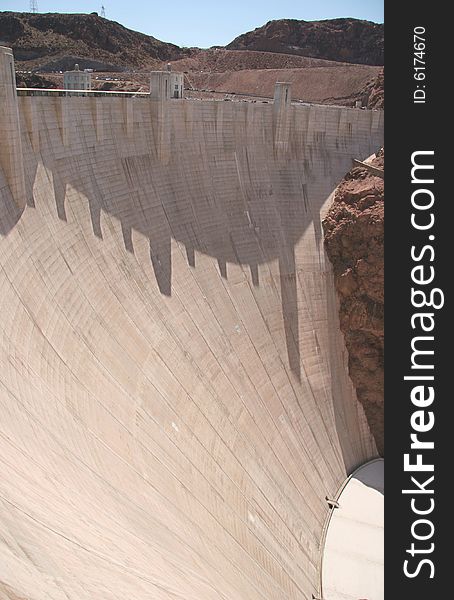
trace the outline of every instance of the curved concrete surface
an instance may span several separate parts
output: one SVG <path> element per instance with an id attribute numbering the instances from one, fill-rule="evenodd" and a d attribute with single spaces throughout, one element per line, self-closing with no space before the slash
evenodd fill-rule
<path id="1" fill-rule="evenodd" d="M 351 159 L 369 156 L 382 142 L 381 113 L 329 107 L 289 106 L 283 115 L 266 104 L 179 101 L 155 104 L 148 99 L 23 97 L 8 99 L 18 106 L 0 111 L 0 129 L 11 133 L 0 160 L 0 598 L 40 600 L 308 600 L 317 588 L 321 536 L 328 509 L 324 496 L 334 494 L 349 472 L 377 454 L 374 442 L 347 374 L 346 354 L 339 328 L 331 270 L 323 249 L 321 218 L 330 192 L 351 165 Z M 20 151 L 21 163 L 9 160 Z"/>
<path id="2" fill-rule="evenodd" d="M 339 508 L 334 508 L 328 526 L 323 553 L 322 580 L 322 600 L 383 600 L 384 594 L 384 460 L 377 460 L 368 463 L 355 471 L 342 490 L 338 498 Z"/>

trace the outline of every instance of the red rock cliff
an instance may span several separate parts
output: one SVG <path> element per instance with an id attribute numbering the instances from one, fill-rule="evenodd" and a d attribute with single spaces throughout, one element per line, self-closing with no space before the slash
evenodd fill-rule
<path id="1" fill-rule="evenodd" d="M 333 265 L 336 286 L 340 303 L 340 321 L 349 355 L 349 371 L 359 399 L 363 406 L 380 455 L 384 453 L 383 414 L 383 361 L 384 339 L 383 335 L 384 287 L 383 245 L 384 239 L 384 180 L 369 173 L 365 168 L 355 167 L 346 176 L 336 191 L 333 203 L 323 223 L 326 250 Z M 384 152 L 382 149 L 370 163 L 384 169 Z"/>

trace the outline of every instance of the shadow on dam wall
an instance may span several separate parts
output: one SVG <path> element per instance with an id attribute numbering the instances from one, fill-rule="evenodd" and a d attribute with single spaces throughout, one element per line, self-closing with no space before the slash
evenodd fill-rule
<path id="1" fill-rule="evenodd" d="M 375 151 L 382 141 L 381 113 L 330 107 L 291 106 L 282 120 L 270 104 L 173 101 L 160 108 L 147 99 L 42 97 L 18 97 L 20 121 L 20 163 L 0 155 L 0 411 L 0 454 L 5 457 L 0 484 L 0 563 L 8 565 L 0 587 L 5 594 L 34 600 L 112 598 L 291 600 L 317 596 L 323 526 L 329 510 L 328 502 L 353 468 L 376 456 L 376 447 L 348 376 L 331 269 L 324 252 L 320 223 L 330 193 L 356 157 L 362 158 Z"/>
<path id="2" fill-rule="evenodd" d="M 289 365 L 294 374 L 301 379 L 297 291 L 298 274 L 295 262 L 295 245 L 307 229 L 311 227 L 319 263 L 322 243 L 320 210 L 334 187 L 349 168 L 353 157 L 363 158 L 378 149 L 382 141 L 380 113 L 322 106 L 290 106 L 282 131 L 278 132 L 272 105 L 212 102 L 172 102 L 164 104 L 142 100 L 32 97 L 19 99 L 21 119 L 27 204 L 33 209 L 36 170 L 40 162 L 49 176 L 58 219 L 67 221 L 67 205 L 75 191 L 85 199 L 89 209 L 93 234 L 102 240 L 101 212 L 106 212 L 120 222 L 125 250 L 134 255 L 133 231 L 139 232 L 149 240 L 149 256 L 160 292 L 167 297 L 172 295 L 172 270 L 171 239 L 184 244 L 187 262 L 191 268 L 197 268 L 196 251 L 214 257 L 221 277 L 228 280 L 229 263 L 247 266 L 252 286 L 260 286 L 258 265 L 278 259 L 281 302 Z M 11 211 L 0 220 L 3 234 L 19 219 L 21 212 L 10 203 Z M 125 123 L 125 101 L 135 104 L 129 135 Z"/>

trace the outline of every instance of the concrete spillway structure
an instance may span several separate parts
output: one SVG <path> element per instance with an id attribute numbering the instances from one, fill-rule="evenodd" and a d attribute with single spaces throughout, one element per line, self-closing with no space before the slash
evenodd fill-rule
<path id="1" fill-rule="evenodd" d="M 289 104 L 284 115 L 271 104 L 174 101 L 112 97 L 16 97 L 2 78 L 0 200 L 0 598 L 42 600 L 306 600 L 319 594 L 322 534 L 329 511 L 326 497 L 333 497 L 348 475 L 378 453 L 348 376 L 346 352 L 340 332 L 331 269 L 324 252 L 321 222 L 331 192 L 355 159 L 367 157 L 383 143 L 382 112 Z"/>

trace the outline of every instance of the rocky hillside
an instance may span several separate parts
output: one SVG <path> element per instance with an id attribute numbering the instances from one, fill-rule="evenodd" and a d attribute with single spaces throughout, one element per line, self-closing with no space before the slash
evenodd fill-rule
<path id="1" fill-rule="evenodd" d="M 366 107 L 372 109 L 384 109 L 384 70 L 382 69 L 377 76 L 364 91 L 368 99 L 362 104 Z"/>
<path id="2" fill-rule="evenodd" d="M 159 68 L 159 62 L 183 59 L 181 65 L 186 70 L 200 69 L 213 71 L 228 70 L 298 67 L 297 56 L 331 61 L 373 65 L 383 65 L 383 25 L 354 19 L 340 19 L 310 22 L 294 20 L 284 20 L 272 21 L 253 31 L 239 36 L 224 49 L 219 47 L 207 50 L 180 48 L 173 44 L 160 41 L 153 37 L 127 29 L 118 23 L 101 17 L 96 14 L 73 14 L 53 13 L 41 14 L 0 12 L 0 42 L 12 46 L 19 69 L 30 70 L 38 68 L 42 71 L 56 71 L 72 68 L 76 61 L 83 68 L 93 68 L 99 71 L 114 71 Z M 230 51 L 242 50 L 255 51 L 254 54 L 247 52 L 235 58 Z"/>
<path id="3" fill-rule="evenodd" d="M 40 75 L 33 73 L 25 72 L 16 73 L 16 83 L 17 87 L 48 89 L 57 88 L 59 87 L 57 83 L 53 79 Z"/>
<path id="4" fill-rule="evenodd" d="M 178 46 L 160 41 L 152 37 L 128 29 L 113 21 L 100 17 L 96 14 L 40 14 L 0 12 L 0 42 L 12 47 L 18 67 L 31 69 L 37 67 L 42 71 L 63 70 L 73 67 L 76 61 L 83 68 L 92 68 L 104 71 L 119 71 L 133 68 L 148 67 L 159 61 L 165 61 L 180 58 L 186 55 Z"/>
<path id="5" fill-rule="evenodd" d="M 349 172 L 336 190 L 333 203 L 323 223 L 326 250 L 332 263 L 340 305 L 340 321 L 349 355 L 349 371 L 359 399 L 363 406 L 380 455 L 384 453 L 383 416 L 384 389 L 383 384 L 384 320 L 384 249 L 384 181 L 361 167 L 355 167 Z M 384 169 L 384 152 L 382 149 L 370 164 Z"/>
<path id="6" fill-rule="evenodd" d="M 246 69 L 237 71 L 219 72 L 196 72 L 186 75 L 186 88 L 211 92 L 211 97 L 219 97 L 219 94 L 252 95 L 267 98 L 273 98 L 275 81 L 284 80 L 292 84 L 291 94 L 293 99 L 307 102 L 354 106 L 355 100 L 361 99 L 364 106 L 368 106 L 368 97 L 378 75 L 379 67 L 361 65 L 339 64 L 335 67 L 322 67 L 275 69 Z"/>
<path id="7" fill-rule="evenodd" d="M 175 70 L 217 73 L 237 71 L 247 69 L 281 69 L 327 67 L 334 67 L 339 66 L 339 62 L 287 54 L 252 51 L 235 51 L 222 48 L 212 48 L 204 50 L 196 48 L 187 49 L 187 56 L 179 60 L 171 61 Z"/>
<path id="8" fill-rule="evenodd" d="M 383 65 L 384 55 L 384 25 L 351 18 L 307 22 L 302 20 L 286 19 L 271 21 L 265 25 L 252 31 L 239 36 L 225 48 L 233 50 L 251 50 L 283 53 L 359 64 L 378 65 Z"/>

